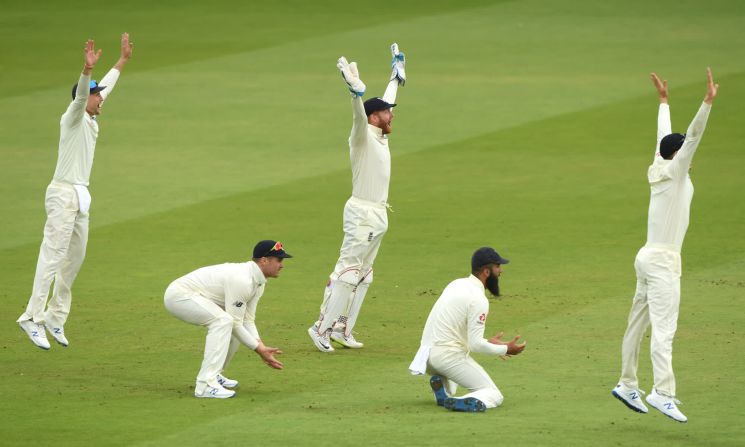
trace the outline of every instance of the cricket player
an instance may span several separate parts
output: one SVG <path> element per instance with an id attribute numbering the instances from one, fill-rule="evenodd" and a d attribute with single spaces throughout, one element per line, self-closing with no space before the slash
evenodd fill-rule
<path id="1" fill-rule="evenodd" d="M 96 117 L 100 114 L 103 103 L 113 90 L 122 71 L 132 55 L 134 46 L 126 32 L 121 37 L 120 58 L 99 83 L 91 79 L 91 74 L 103 51 L 95 49 L 93 40 L 87 40 L 84 51 L 84 67 L 77 84 L 72 87 L 72 101 L 60 120 L 60 137 L 57 163 L 53 178 L 46 191 L 45 204 L 47 218 L 36 268 L 32 292 L 25 311 L 16 321 L 35 345 L 47 351 L 51 347 L 46 335 L 45 327 L 59 344 L 66 347 L 69 343 L 64 328 L 70 310 L 72 298 L 71 288 L 85 257 L 91 199 L 88 187 L 99 129 Z M 48 293 L 53 282 L 52 296 L 47 306 Z"/>
<path id="2" fill-rule="evenodd" d="M 659 96 L 657 143 L 654 160 L 647 173 L 651 193 L 648 213 L 647 240 L 636 256 L 635 265 L 637 283 L 622 347 L 622 368 L 620 381 L 611 393 L 633 411 L 647 414 L 648 410 L 642 401 L 637 376 L 638 360 L 641 340 L 651 323 L 651 354 L 654 378 L 654 390 L 645 398 L 650 405 L 678 422 L 686 422 L 687 418 L 677 406 L 676 385 L 672 367 L 672 344 L 676 329 L 680 301 L 681 249 L 688 225 L 693 194 L 693 187 L 689 174 L 692 159 L 703 135 L 712 104 L 719 87 L 713 80 L 711 70 L 707 68 L 707 90 L 703 102 L 685 134 L 671 133 L 671 121 L 668 100 L 667 81 L 661 81 L 654 72 L 651 77 Z"/>
<path id="3" fill-rule="evenodd" d="M 484 336 L 485 323 L 489 310 L 489 303 L 484 291 L 488 289 L 493 296 L 499 296 L 499 277 L 502 272 L 502 266 L 509 263 L 491 247 L 482 247 L 474 252 L 471 262 L 471 276 L 450 282 L 432 308 L 425 325 L 420 347 L 409 369 L 413 375 L 432 374 L 430 382 L 437 404 L 453 411 L 478 412 L 501 405 L 504 398 L 500 391 L 483 368 L 470 356 L 470 352 L 506 357 L 519 354 L 524 350 L 526 342 L 519 343 L 519 335 L 508 342 L 501 341 L 502 332 L 487 340 Z M 453 397 L 459 385 L 468 389 L 469 393 L 461 397 Z"/>
<path id="4" fill-rule="evenodd" d="M 164 294 L 164 304 L 167 310 L 177 318 L 190 324 L 208 327 L 203 361 L 196 380 L 195 398 L 230 398 L 236 394 L 232 389 L 238 386 L 238 382 L 222 375 L 240 345 L 244 344 L 257 353 L 268 366 L 281 370 L 284 365 L 273 356 L 282 353 L 279 349 L 264 345 L 256 328 L 255 319 L 257 305 L 264 292 L 267 278 L 276 278 L 283 267 L 283 260 L 292 256 L 286 252 L 280 242 L 272 240 L 262 240 L 254 247 L 252 260 L 244 263 L 227 263 L 200 268 L 172 282 Z"/>
<path id="5" fill-rule="evenodd" d="M 338 260 L 326 287 L 318 321 L 308 329 L 308 333 L 316 347 L 322 352 L 332 352 L 331 340 L 349 348 L 362 348 L 363 344 L 355 339 L 352 332 L 366 294 L 373 279 L 373 264 L 388 225 L 387 204 L 391 164 L 387 137 L 392 131 L 393 112 L 398 86 L 404 86 L 406 79 L 404 54 L 399 52 L 396 42 L 391 47 L 392 57 L 392 74 L 382 99 L 377 97 L 362 101 L 366 87 L 360 78 L 356 63 L 348 63 L 344 56 L 339 59 L 337 65 L 352 95 L 353 123 L 349 142 L 353 181 L 352 195 L 345 204 L 343 216 L 344 237 Z"/>

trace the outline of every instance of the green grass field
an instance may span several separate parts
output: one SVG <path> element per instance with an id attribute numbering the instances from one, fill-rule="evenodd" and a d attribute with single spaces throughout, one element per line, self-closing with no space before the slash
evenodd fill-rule
<path id="1" fill-rule="evenodd" d="M 124 2 L 102 7 L 77 1 L 3 2 L 0 18 L 0 208 L 0 368 L 1 445 L 109 446 L 218 445 L 436 445 L 593 446 L 606 445 L 725 446 L 745 444 L 744 414 L 745 280 L 745 162 L 742 100 L 745 96 L 745 10 L 739 1 L 488 1 L 412 1 L 354 4 L 331 2 Z M 682 301 L 674 358 L 679 397 L 690 423 L 677 424 L 655 411 L 644 416 L 631 412 L 610 396 L 620 370 L 620 346 L 634 285 L 633 258 L 645 239 L 648 192 L 645 173 L 653 153 L 658 99 L 647 75 L 654 70 L 670 82 L 673 129 L 683 133 L 704 95 L 706 66 L 711 66 L 721 87 L 691 173 L 696 191 L 683 254 Z M 72 346 L 35 349 L 14 322 L 28 300 L 44 221 L 43 196 L 55 167 L 59 120 L 82 64 L 83 41 L 93 37 L 105 51 L 94 73 L 99 79 L 116 59 L 118 35 L 129 31 L 136 51 L 104 109 L 91 183 L 93 202 L 88 256 L 74 288 L 74 304 L 66 330 Z M 391 223 L 376 263 L 376 276 L 356 329 L 365 349 L 318 353 L 304 331 L 316 318 L 325 282 L 339 252 L 342 207 L 351 190 L 347 143 L 351 115 L 348 96 L 334 65 L 340 54 L 357 61 L 369 95 L 381 95 L 389 73 L 388 45 L 395 40 L 407 55 L 408 83 L 399 92 L 392 146 Z M 478 356 L 506 397 L 503 407 L 477 415 L 450 413 L 434 405 L 427 381 L 407 374 L 431 305 L 447 282 L 467 274 L 471 251 L 488 243 L 512 260 L 502 279 L 503 300 L 493 300 L 486 332 L 520 333 L 529 341 L 525 353 L 506 362 Z M 202 265 L 247 259 L 255 241 L 279 238 L 293 255 L 279 279 L 270 281 L 257 315 L 263 340 L 284 350 L 285 371 L 273 371 L 242 347 L 227 374 L 243 383 L 235 399 L 211 402 L 191 397 L 206 331 L 176 320 L 162 308 L 162 294 L 170 281 Z M 641 389 L 651 390 L 651 369 L 646 343 L 640 365 Z"/>

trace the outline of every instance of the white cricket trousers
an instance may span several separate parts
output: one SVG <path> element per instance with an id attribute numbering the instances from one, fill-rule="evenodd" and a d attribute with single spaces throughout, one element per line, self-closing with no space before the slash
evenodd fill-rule
<path id="1" fill-rule="evenodd" d="M 344 237 L 339 257 L 324 295 L 319 318 L 319 333 L 333 327 L 337 322 L 345 324 L 348 333 L 356 320 L 369 284 L 372 280 L 371 270 L 384 235 L 389 227 L 386 205 L 351 197 L 345 204 L 343 216 Z M 348 317 L 352 324 L 348 325 L 346 321 Z"/>
<path id="2" fill-rule="evenodd" d="M 653 367 L 654 387 L 659 394 L 675 397 L 676 387 L 672 364 L 672 350 L 673 340 L 677 327 L 680 299 L 681 257 L 676 247 L 656 244 L 649 244 L 638 251 L 635 261 L 635 267 L 637 278 L 637 285 L 622 346 L 622 367 L 621 382 L 628 387 L 638 389 L 637 369 L 641 340 L 651 323 L 651 358 Z"/>
<path id="3" fill-rule="evenodd" d="M 203 392 L 206 386 L 219 387 L 217 376 L 222 370 L 226 360 L 231 339 L 233 320 L 231 316 L 216 304 L 198 293 L 174 281 L 168 287 L 164 296 L 164 304 L 167 310 L 177 318 L 190 324 L 204 326 L 208 328 L 202 365 L 197 376 L 195 392 L 199 393 Z"/>
<path id="4" fill-rule="evenodd" d="M 427 372 L 432 375 L 436 374 L 441 376 L 448 395 L 454 396 L 459 385 L 470 391 L 461 398 L 472 397 L 477 399 L 485 404 L 488 409 L 500 406 L 505 398 L 484 369 L 464 351 L 452 347 L 432 346 L 429 355 Z"/>
<path id="5" fill-rule="evenodd" d="M 80 210 L 78 197 L 73 185 L 53 180 L 46 190 L 45 203 L 47 218 L 37 263 L 32 292 L 26 310 L 16 321 L 32 320 L 36 323 L 46 322 L 53 327 L 63 327 L 70 312 L 72 297 L 71 288 L 84 260 L 88 236 L 89 214 Z M 51 282 L 55 282 L 52 297 L 47 304 Z"/>

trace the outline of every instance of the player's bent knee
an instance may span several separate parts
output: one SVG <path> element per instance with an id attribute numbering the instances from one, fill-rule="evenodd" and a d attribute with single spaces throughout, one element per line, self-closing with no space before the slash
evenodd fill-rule
<path id="1" fill-rule="evenodd" d="M 372 283 L 373 281 L 373 271 L 371 268 L 368 273 L 362 278 L 361 284 L 366 284 L 368 285 Z"/>
<path id="2" fill-rule="evenodd" d="M 350 268 L 345 270 L 338 276 L 337 281 L 349 284 L 355 286 L 359 283 L 359 269 L 354 269 Z"/>
<path id="3" fill-rule="evenodd" d="M 232 327 L 233 323 L 233 319 L 228 315 L 226 314 L 218 317 L 209 325 L 218 328 L 223 328 Z"/>
<path id="4" fill-rule="evenodd" d="M 499 390 L 493 389 L 488 392 L 489 402 L 485 402 L 488 408 L 493 408 L 501 406 L 504 400 L 504 397 Z"/>

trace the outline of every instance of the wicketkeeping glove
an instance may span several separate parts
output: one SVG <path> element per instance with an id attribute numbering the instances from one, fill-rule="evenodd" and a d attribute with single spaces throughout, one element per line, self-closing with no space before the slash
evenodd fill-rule
<path id="1" fill-rule="evenodd" d="M 337 66 L 350 91 L 357 96 L 363 96 L 366 88 L 365 84 L 361 81 L 357 67 L 356 62 L 348 63 L 345 57 L 340 57 L 338 60 Z"/>
<path id="2" fill-rule="evenodd" d="M 405 57 L 404 53 L 399 52 L 398 46 L 395 42 L 391 45 L 392 61 L 392 71 L 390 80 L 397 79 L 400 86 L 404 86 L 406 81 L 405 64 Z"/>

